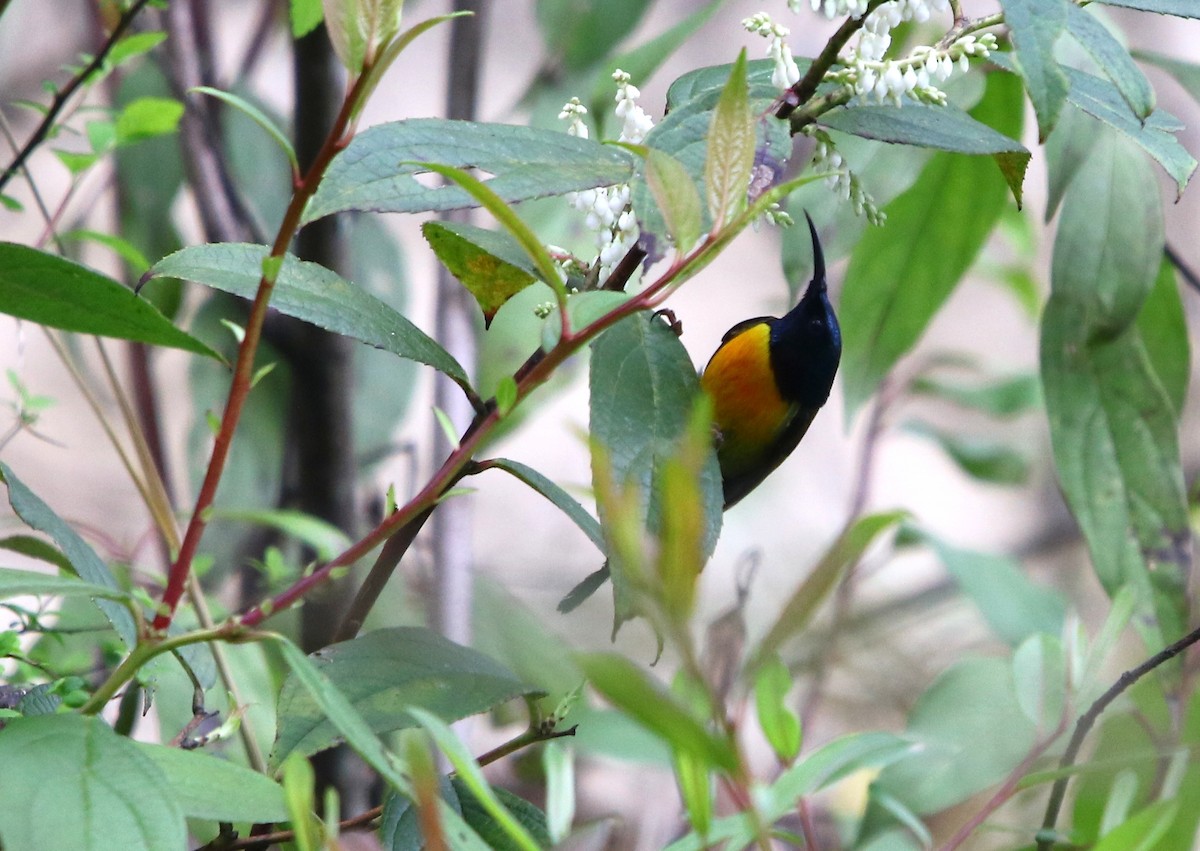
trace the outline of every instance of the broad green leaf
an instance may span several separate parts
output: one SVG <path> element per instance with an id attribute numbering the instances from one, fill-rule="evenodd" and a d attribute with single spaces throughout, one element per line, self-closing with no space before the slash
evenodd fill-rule
<path id="1" fill-rule="evenodd" d="M 329 561 L 352 544 L 350 539 L 342 530 L 318 517 L 294 509 L 230 509 L 217 507 L 213 511 L 213 516 L 272 528 L 296 539 L 311 548 L 321 562 Z"/>
<path id="2" fill-rule="evenodd" d="M 902 512 L 887 512 L 859 517 L 846 527 L 784 605 L 780 614 L 761 640 L 745 670 L 748 675 L 753 675 L 786 641 L 800 632 L 808 624 L 819 607 L 831 594 L 847 571 L 855 565 L 869 546 L 882 534 L 900 522 L 906 515 Z"/>
<path id="3" fill-rule="evenodd" d="M 673 750 L 687 752 L 706 766 L 724 771 L 736 771 L 736 758 L 728 742 L 708 731 L 702 720 L 697 718 L 688 707 L 628 659 L 613 653 L 588 653 L 576 657 L 593 687 L 608 701 L 669 744 Z"/>
<path id="4" fill-rule="evenodd" d="M 923 814 L 941 811 L 1001 781 L 1027 754 L 1036 741 L 1037 729 L 1025 716 L 1017 701 L 1011 666 L 1006 660 L 990 658 L 961 661 L 938 678 L 916 703 L 910 715 L 905 737 L 917 744 L 910 756 L 885 768 L 876 783 L 915 812 Z"/>
<path id="5" fill-rule="evenodd" d="M 697 196 L 709 198 L 705 175 L 708 161 L 709 134 L 713 126 L 714 114 L 730 75 L 733 66 L 711 69 L 713 76 L 704 78 L 705 85 L 696 87 L 690 99 L 673 107 L 646 136 L 644 146 L 670 155 L 680 163 L 691 177 Z M 777 184 L 784 174 L 786 163 L 791 154 L 792 143 L 786 123 L 769 117 L 754 123 L 755 136 L 754 153 L 749 184 L 743 187 L 751 200 L 759 198 L 766 189 Z M 631 182 L 631 201 L 644 239 L 664 241 L 669 231 L 647 182 L 643 166 Z M 779 92 L 770 82 L 769 70 L 764 79 L 748 78 L 749 111 L 753 117 L 767 112 Z M 653 241 L 648 245 L 651 262 L 664 254 L 665 246 Z M 705 208 L 701 232 L 712 227 L 712 211 Z M 715 80 L 715 87 L 707 86 Z"/>
<path id="6" fill-rule="evenodd" d="M 953 577 L 967 597 L 974 602 L 989 625 L 999 638 L 1014 646 L 1033 634 L 1043 633 L 1057 635 L 1062 631 L 1066 607 L 1061 595 L 1052 589 L 1035 585 L 1022 571 L 1020 563 L 1008 557 L 957 548 L 922 532 L 923 538 L 932 546 L 949 574 Z"/>
<path id="7" fill-rule="evenodd" d="M 11 568 L 0 568 L 0 600 L 22 595 L 75 596 L 79 595 L 112 600 L 123 600 L 128 598 L 128 593 L 122 590 L 82 581 L 78 579 Z"/>
<path id="8" fill-rule="evenodd" d="M 458 781 L 468 790 L 476 805 L 493 821 L 498 833 L 511 841 L 513 847 L 522 851 L 541 851 L 542 846 L 527 830 L 520 817 L 503 804 L 483 775 L 482 770 L 465 746 L 441 718 L 420 708 L 410 706 L 410 711 L 419 725 L 428 731 L 456 771 Z M 463 805 L 463 816 L 466 821 L 468 808 L 460 792 L 459 800 Z M 489 847 L 496 848 L 496 842 L 489 842 Z"/>
<path id="9" fill-rule="evenodd" d="M 1063 646 L 1057 635 L 1041 633 L 1031 635 L 1014 650 L 1012 662 L 1017 701 L 1026 718 L 1045 734 L 1057 728 L 1065 707 L 1067 682 L 1066 661 Z"/>
<path id="10" fill-rule="evenodd" d="M 1063 70 L 1055 58 L 1055 44 L 1066 28 L 1068 0 L 1001 0 L 1005 21 L 1009 28 L 1015 48 L 1015 58 L 1037 117 L 1040 141 L 1045 141 L 1056 123 L 1067 96 L 1068 83 Z"/>
<path id="11" fill-rule="evenodd" d="M 1099 136 L 1096 132 L 1096 120 L 1069 102 L 1060 115 L 1059 121 L 1045 144 L 1048 178 L 1048 196 L 1044 219 L 1047 223 L 1055 216 L 1067 188 L 1087 159 Z"/>
<path id="12" fill-rule="evenodd" d="M 799 754 L 801 743 L 801 725 L 799 717 L 787 706 L 786 699 L 793 685 L 792 676 L 778 655 L 772 655 L 759 669 L 754 680 L 755 705 L 760 728 L 781 763 L 785 765 L 791 764 Z"/>
<path id="13" fill-rule="evenodd" d="M 177 328 L 151 305 L 117 282 L 86 267 L 27 246 L 0 242 L 0 312 L 47 326 L 64 330 L 175 348 L 220 359 L 217 353 L 200 341 Z"/>
<path id="14" fill-rule="evenodd" d="M 704 93 L 720 91 L 726 86 L 733 67 L 733 62 L 721 65 L 698 68 L 684 74 L 671 83 L 667 94 L 666 109 L 667 115 L 683 104 Z M 771 79 L 774 71 L 774 61 L 769 59 L 759 59 L 746 62 L 747 80 L 756 98 L 768 88 L 774 89 Z M 809 63 L 807 59 L 800 57 L 795 57 L 802 74 Z"/>
<path id="15" fill-rule="evenodd" d="M 1117 88 L 1133 113 L 1140 119 L 1145 119 L 1153 112 L 1155 105 L 1155 94 L 1148 80 L 1134 62 L 1129 52 L 1096 17 L 1073 3 L 1067 3 L 1067 27 L 1072 37 L 1089 53 L 1096 64 Z"/>
<path id="16" fill-rule="evenodd" d="M 106 58 L 106 64 L 115 67 L 131 59 L 148 52 L 163 42 L 167 36 L 166 32 L 156 31 L 148 31 L 134 34 L 123 37 L 115 43 Z"/>
<path id="17" fill-rule="evenodd" d="M 469 384 L 464 370 L 443 348 L 404 317 L 373 296 L 323 266 L 288 255 L 279 273 L 272 295 L 271 306 L 286 314 L 406 358 L 434 367 L 465 388 Z M 192 281 L 247 298 L 254 298 L 262 273 L 262 265 L 268 254 L 266 246 L 236 243 L 216 243 L 188 247 L 158 261 L 150 272 L 155 277 L 172 277 Z"/>
<path id="18" fill-rule="evenodd" d="M 592 345 L 590 368 L 590 433 L 607 457 L 614 484 L 635 486 L 641 498 L 647 530 L 657 534 L 662 528 L 664 506 L 654 484 L 665 460 L 675 453 L 678 440 L 685 432 L 700 388 L 695 369 L 679 338 L 661 321 L 641 313 L 623 321 L 603 333 Z M 703 469 L 702 484 L 705 531 L 700 554 L 705 561 L 711 555 L 719 533 L 722 516 L 721 478 L 714 451 L 710 451 Z M 636 611 L 636 602 L 619 567 L 614 571 L 614 632 Z M 604 504 L 599 505 L 601 523 L 610 522 Z M 593 476 L 600 474 L 593 464 Z"/>
<path id="19" fill-rule="evenodd" d="M 86 542 L 43 501 L 23 484 L 6 464 L 0 461 L 0 475 L 8 486 L 9 500 L 14 512 L 31 528 L 49 535 L 69 561 L 81 579 L 88 583 L 109 589 L 115 596 L 122 593 L 116 580 L 106 565 Z M 109 599 L 96 599 L 95 603 L 128 647 L 133 648 L 137 639 L 137 629 L 130 611 L 124 606 Z"/>
<path id="20" fill-rule="evenodd" d="M 1200 8 L 1191 0 L 1097 0 L 1102 4 L 1112 6 L 1154 12 L 1161 14 L 1193 19 L 1200 18 Z"/>
<path id="21" fill-rule="evenodd" d="M 700 199 L 686 169 L 672 156 L 656 149 L 650 149 L 645 166 L 647 184 L 662 215 L 669 236 L 677 253 L 681 256 L 691 249 L 700 237 L 703 220 L 703 214 Z"/>
<path id="22" fill-rule="evenodd" d="M 1197 161 L 1178 140 L 1175 134 L 1180 128 L 1179 120 L 1162 109 L 1155 110 L 1144 123 L 1139 122 L 1129 109 L 1117 88 L 1108 81 L 1068 67 L 1067 72 L 1071 85 L 1068 95 L 1069 101 L 1094 117 L 1127 135 L 1155 159 L 1175 182 L 1177 187 L 1177 196 L 1182 194 L 1197 166 Z"/>
<path id="23" fill-rule="evenodd" d="M 533 690 L 488 656 L 451 642 L 426 629 L 405 627 L 377 630 L 327 648 L 312 656 L 312 663 L 342 696 L 374 734 L 415 726 L 407 707 L 416 705 L 451 721 L 484 711 Z M 284 682 L 278 705 L 279 722 L 276 743 L 270 758 L 276 766 L 293 750 L 309 755 L 338 743 L 340 729 L 324 712 L 295 675 Z"/>
<path id="24" fill-rule="evenodd" d="M 232 93 L 207 86 L 197 86 L 188 91 L 192 93 L 206 94 L 219 100 L 242 112 L 264 130 L 271 139 L 278 144 L 287 157 L 294 170 L 299 173 L 299 166 L 296 154 L 289 139 L 263 111 L 248 101 Z M 309 29 L 315 27 L 315 22 Z"/>
<path id="25" fill-rule="evenodd" d="M 1040 381 L 1036 374 L 1019 374 L 1014 376 L 989 380 L 981 384 L 972 384 L 929 377 L 918 378 L 910 386 L 910 391 L 915 394 L 932 396 L 965 408 L 976 410 L 994 417 L 1013 417 L 1038 408 L 1042 404 Z"/>
<path id="26" fill-rule="evenodd" d="M 713 227 L 718 229 L 724 225 L 726 218 L 739 213 L 749 187 L 755 156 L 756 142 L 753 116 L 750 109 L 745 50 L 742 49 L 714 108 L 708 134 L 704 176 L 708 211 L 713 221 Z"/>
<path id="27" fill-rule="evenodd" d="M 909 433 L 928 438 L 936 443 L 964 473 L 980 481 L 996 484 L 1014 485 L 1023 483 L 1028 479 L 1030 460 L 1027 454 L 1008 442 L 985 437 L 957 433 L 936 427 L 922 420 L 913 420 L 904 424 L 904 430 Z"/>
<path id="28" fill-rule="evenodd" d="M 1161 847 L 1158 842 L 1167 832 L 1179 811 L 1180 803 L 1174 800 L 1159 800 L 1143 809 L 1120 826 L 1104 836 L 1093 847 L 1093 851 L 1150 851 Z M 1199 13 L 1192 17 L 1200 17 Z"/>
<path id="29" fill-rule="evenodd" d="M 182 103 L 172 98 L 154 97 L 143 97 L 135 100 L 126 105 L 120 110 L 115 123 L 115 141 L 118 146 L 124 146 L 159 136 L 174 133 L 184 112 L 184 107 Z"/>
<path id="30" fill-rule="evenodd" d="M 1063 491 L 1087 542 L 1098 577 L 1110 594 L 1129 582 L 1138 588 L 1141 606 L 1154 605 L 1156 618 L 1139 620 L 1152 647 L 1179 635 L 1183 627 L 1182 592 L 1188 571 L 1187 545 L 1190 537 L 1177 440 L 1175 409 L 1154 369 L 1136 319 L 1159 273 L 1163 240 L 1162 211 L 1152 168 L 1130 141 L 1110 132 L 1105 133 L 1065 195 L 1055 243 L 1051 295 L 1044 314 L 1041 341 L 1041 368 L 1055 461 Z"/>
<path id="31" fill-rule="evenodd" d="M 165 775 L 168 788 L 186 817 L 231 822 L 278 822 L 287 820 L 288 814 L 281 787 L 268 777 L 226 760 L 202 752 L 139 742 L 137 746 Z"/>
<path id="32" fill-rule="evenodd" d="M 898 360 L 912 348 L 979 253 L 1005 206 L 1005 181 L 985 159 L 941 152 L 931 157 L 914 186 L 888 205 L 886 225 L 868 230 L 856 248 L 845 277 L 839 310 L 844 339 L 841 371 L 845 390 L 846 418 L 848 422 Z M 1018 136 L 1022 119 L 1020 87 L 1008 75 L 989 75 L 986 95 L 972 114 Z"/>
<path id="33" fill-rule="evenodd" d="M 1178 418 L 1184 408 L 1189 386 L 1191 359 L 1191 350 L 1186 318 L 1183 308 L 1175 266 L 1164 257 L 1154 285 L 1137 316 L 1137 325 L 1153 370 L 1165 389 Z"/>
<path id="34" fill-rule="evenodd" d="M 462 223 L 430 221 L 422 225 L 422 233 L 437 257 L 474 297 L 483 312 L 485 327 L 489 326 L 496 313 L 507 301 L 534 281 L 537 274 L 536 267 L 517 242 L 505 233 L 485 229 Z"/>
<path id="35" fill-rule="evenodd" d="M 289 6 L 292 34 L 294 38 L 300 38 L 306 35 L 320 25 L 324 16 L 321 0 L 289 0 Z"/>
<path id="36" fill-rule="evenodd" d="M 649 0 L 540 0 L 537 4 L 537 20 L 548 50 L 571 71 L 584 70 L 599 62 L 609 55 L 621 40 L 634 30 L 650 5 Z M 640 84 L 644 81 L 639 79 L 633 82 Z"/>
<path id="37" fill-rule="evenodd" d="M 183 812 L 163 773 L 135 742 L 115 734 L 101 719 L 67 713 L 9 720 L 0 736 L 0 761 L 7 769 L 0 773 L 0 832 L 6 851 L 44 851 L 48 849 L 73 849 L 101 851 L 118 848 L 177 849 L 186 847 L 187 834 Z"/>
<path id="38" fill-rule="evenodd" d="M 460 777 L 455 777 L 449 782 L 457 796 L 464 822 L 473 829 L 492 851 L 519 851 L 524 846 L 513 839 L 491 812 L 473 793 L 467 784 Z M 521 826 L 528 835 L 534 839 L 538 848 L 550 848 L 553 844 L 547 827 L 547 816 L 535 805 L 504 788 L 496 787 L 491 790 L 498 802 L 515 822 Z"/>
<path id="39" fill-rule="evenodd" d="M 633 160 L 625 151 L 558 131 L 517 126 L 438 119 L 411 119 L 374 126 L 356 135 L 347 148 L 334 159 L 304 214 L 304 223 L 338 212 L 361 210 L 380 212 L 416 212 L 461 209 L 478 205 L 471 195 L 458 186 L 425 186 L 414 177 L 430 170 L 415 163 L 436 162 L 459 168 L 476 168 L 493 176 L 485 184 L 508 203 L 627 182 L 633 172 Z"/>
<path id="40" fill-rule="evenodd" d="M 66 572 L 74 572 L 69 560 L 54 546 L 40 538 L 31 535 L 17 534 L 0 539 L 0 549 L 8 550 L 55 566 Z"/>
<path id="41" fill-rule="evenodd" d="M 579 527 L 603 554 L 605 546 L 603 534 L 599 524 L 577 500 L 555 483 L 536 470 L 522 463 L 506 459 L 495 459 L 488 462 L 488 466 L 505 471 L 524 482 L 551 502 Z"/>

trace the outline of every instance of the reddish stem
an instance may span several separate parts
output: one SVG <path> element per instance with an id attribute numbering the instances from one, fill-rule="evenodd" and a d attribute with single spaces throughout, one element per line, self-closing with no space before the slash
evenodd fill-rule
<path id="1" fill-rule="evenodd" d="M 185 589 L 187 578 L 208 518 L 245 402 L 251 388 L 255 356 L 260 340 L 269 302 L 278 272 L 262 275 L 246 325 L 244 337 L 238 351 L 233 377 L 219 431 L 215 439 L 208 467 L 178 555 L 170 570 L 162 601 L 153 623 L 154 631 L 166 631 Z M 306 203 L 315 192 L 332 158 L 349 143 L 352 109 L 359 90 L 370 77 L 369 69 L 364 69 L 347 94 L 333 127 L 306 174 L 295 186 L 292 199 L 281 223 L 270 254 L 270 258 L 283 258 L 299 226 Z"/>

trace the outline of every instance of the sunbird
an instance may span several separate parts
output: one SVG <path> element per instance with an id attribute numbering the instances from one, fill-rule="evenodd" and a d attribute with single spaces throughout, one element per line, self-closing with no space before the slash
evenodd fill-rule
<path id="1" fill-rule="evenodd" d="M 701 386 L 712 400 L 718 459 L 723 481 L 724 508 L 728 509 L 752 491 L 791 454 L 806 433 L 815 416 L 828 399 L 841 356 L 841 329 L 828 297 L 823 253 L 814 224 L 805 212 L 812 241 L 814 276 L 796 306 L 782 317 L 757 317 L 740 322 L 727 331 L 701 376 Z"/>
<path id="2" fill-rule="evenodd" d="M 755 317 L 738 323 L 727 331 L 700 378 L 701 387 L 712 399 L 715 442 L 723 486 L 724 509 L 730 508 L 754 489 L 790 455 L 806 433 L 815 416 L 828 399 L 841 356 L 841 329 L 828 297 L 824 257 L 815 226 L 805 212 L 812 241 L 814 276 L 796 306 L 782 317 Z M 609 577 L 608 563 L 584 579 L 559 603 L 558 610 L 565 613 L 577 607 Z"/>

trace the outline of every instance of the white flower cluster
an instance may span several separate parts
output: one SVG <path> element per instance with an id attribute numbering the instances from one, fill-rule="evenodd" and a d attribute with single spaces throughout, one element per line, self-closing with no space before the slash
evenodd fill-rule
<path id="1" fill-rule="evenodd" d="M 812 10 L 821 13 L 828 19 L 843 17 L 859 18 L 866 12 L 868 0 L 810 0 Z M 794 12 L 799 12 L 803 0 L 788 0 L 788 6 Z"/>
<path id="2" fill-rule="evenodd" d="M 870 224 L 881 225 L 886 219 L 886 214 L 880 210 L 864 187 L 858 176 L 848 168 L 830 136 L 812 124 L 803 131 L 817 140 L 810 168 L 815 171 L 838 171 L 825 180 L 827 186 L 844 200 L 849 201 L 857 215 L 865 215 Z"/>
<path id="3" fill-rule="evenodd" d="M 586 215 L 586 228 L 597 232 L 596 242 L 602 282 L 638 239 L 639 230 L 630 205 L 631 190 L 628 184 L 618 184 L 610 187 L 586 190 L 568 195 L 568 203 Z M 635 144 L 641 143 L 653 125 L 653 121 L 637 102 L 641 92 L 630 81 L 630 75 L 619 69 L 611 75 L 617 86 L 615 114 L 623 122 L 619 141 Z M 576 98 L 572 98 L 559 114 L 559 118 L 570 122 L 567 133 L 587 139 L 588 132 L 582 118 L 587 111 Z"/>
<path id="4" fill-rule="evenodd" d="M 768 56 L 774 63 L 771 83 L 777 88 L 786 89 L 800 80 L 800 73 L 790 48 L 786 42 L 786 37 L 791 33 L 788 28 L 773 21 L 767 13 L 759 12 L 751 17 L 744 19 L 741 24 L 746 30 L 769 39 Z"/>

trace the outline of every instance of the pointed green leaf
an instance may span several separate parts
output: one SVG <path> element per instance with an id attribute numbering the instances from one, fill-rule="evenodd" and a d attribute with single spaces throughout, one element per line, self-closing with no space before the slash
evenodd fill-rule
<path id="1" fill-rule="evenodd" d="M 272 295 L 271 306 L 286 314 L 406 358 L 434 367 L 465 388 L 470 386 L 465 371 L 442 347 L 403 316 L 378 299 L 323 266 L 288 255 L 281 268 Z M 216 243 L 185 248 L 157 262 L 150 272 L 155 277 L 171 277 L 189 280 L 246 298 L 254 298 L 262 273 L 262 265 L 269 252 L 265 246 L 239 243 Z"/>
<path id="2" fill-rule="evenodd" d="M 912 420 L 904 424 L 904 430 L 909 433 L 928 438 L 935 442 L 963 472 L 975 479 L 993 484 L 1014 485 L 1024 483 L 1029 476 L 1030 460 L 1027 454 L 1009 442 L 985 437 L 947 431 L 922 420 Z"/>
<path id="3" fill-rule="evenodd" d="M 185 817 L 230 822 L 281 822 L 289 818 L 281 786 L 266 776 L 221 758 L 197 751 L 140 742 L 136 745 L 165 775 L 168 789 L 176 798 Z"/>
<path id="4" fill-rule="evenodd" d="M 790 638 L 796 635 L 808 624 L 818 608 L 830 595 L 846 572 L 856 564 L 868 547 L 882 534 L 899 523 L 906 515 L 902 512 L 887 512 L 859 517 L 846 527 L 784 605 L 782 611 L 762 639 L 744 670 L 751 676 Z"/>
<path id="5" fill-rule="evenodd" d="M 650 5 L 650 0 L 540 0 L 537 4 L 537 20 L 549 53 L 573 72 L 581 71 L 593 66 L 607 56 L 636 27 Z"/>
<path id="6" fill-rule="evenodd" d="M 241 111 L 266 132 L 269 138 L 276 142 L 286 155 L 294 170 L 299 172 L 299 166 L 296 154 L 288 138 L 263 111 L 248 101 L 232 93 L 207 86 L 200 86 L 189 89 L 189 93 L 197 93 L 209 95 Z"/>
<path id="7" fill-rule="evenodd" d="M 289 6 L 292 34 L 294 38 L 300 38 L 306 35 L 320 25 L 323 20 L 324 16 L 321 0 L 289 0 Z"/>
<path id="8" fill-rule="evenodd" d="M 1057 727 L 1064 709 L 1067 682 L 1066 663 L 1063 646 L 1056 634 L 1032 634 L 1014 650 L 1012 663 L 1017 702 L 1026 718 L 1045 733 Z"/>
<path id="9" fill-rule="evenodd" d="M 88 583 L 110 589 L 114 595 L 122 593 L 119 585 L 107 566 L 87 543 L 44 502 L 21 482 L 7 465 L 0 461 L 0 475 L 8 486 L 9 500 L 15 513 L 30 527 L 46 534 L 57 544 L 81 579 Z M 128 647 L 133 648 L 137 639 L 137 629 L 130 611 L 124 606 L 109 599 L 95 599 L 96 605 L 109 621 Z"/>
<path id="10" fill-rule="evenodd" d="M 461 223 L 430 221 L 422 225 L 422 233 L 438 258 L 454 277 L 458 279 L 477 301 L 484 315 L 485 327 L 489 326 L 497 311 L 512 297 L 536 280 L 536 268 L 519 244 L 506 234 Z"/>
<path id="11" fill-rule="evenodd" d="M 174 849 L 187 847 L 187 834 L 183 812 L 162 771 L 132 740 L 119 736 L 101 719 L 66 713 L 8 720 L 0 738 L 0 761 L 7 769 L 0 773 L 0 831 L 6 850 L 69 849 L 96 851 L 119 848 Z"/>
<path id="12" fill-rule="evenodd" d="M 446 211 L 477 206 L 477 200 L 459 186 L 425 186 L 414 176 L 431 170 L 416 163 L 435 162 L 458 168 L 476 168 L 491 175 L 485 184 L 508 203 L 627 182 L 634 168 L 631 156 L 622 150 L 558 131 L 517 126 L 438 119 L 411 119 L 374 126 L 356 135 L 347 148 L 334 159 L 305 212 L 304 223 L 338 212 L 360 210 L 380 212 Z"/>
<path id="13" fill-rule="evenodd" d="M 1156 617 L 1138 620 L 1153 647 L 1181 634 L 1190 537 L 1177 439 L 1175 408 L 1155 373 L 1136 320 L 1160 269 L 1164 222 L 1156 182 L 1147 160 L 1125 138 L 1106 131 L 1066 193 L 1054 247 L 1051 296 L 1044 314 L 1041 339 L 1041 368 L 1055 461 L 1062 488 L 1087 542 L 1098 578 L 1111 594 L 1127 583 L 1136 586 L 1142 607 L 1153 605 Z"/>
<path id="14" fill-rule="evenodd" d="M 672 156 L 656 149 L 650 149 L 645 164 L 647 184 L 662 215 L 668 234 L 678 254 L 682 255 L 691 249 L 700 237 L 703 221 L 703 213 L 699 196 L 684 166 Z"/>
<path id="15" fill-rule="evenodd" d="M 449 783 L 460 805 L 464 822 L 474 830 L 492 851 L 519 851 L 523 846 L 513 839 L 501 823 L 493 816 L 491 811 L 472 792 L 468 784 L 458 777 L 452 777 Z M 494 787 L 492 791 L 498 801 L 514 820 L 536 841 L 539 848 L 548 848 L 553 845 L 547 826 L 547 816 L 535 805 L 502 787 Z M 395 851 L 402 851 L 398 845 Z"/>
<path id="16" fill-rule="evenodd" d="M 1200 18 L 1200 8 L 1191 0 L 1097 0 L 1102 4 L 1110 6 L 1153 12 L 1161 14 L 1194 19 Z"/>
<path id="17" fill-rule="evenodd" d="M 846 420 L 850 420 L 901 356 L 908 352 L 974 261 L 994 227 L 1006 202 L 1005 181 L 985 159 L 941 152 L 932 156 L 915 184 L 886 207 L 888 218 L 884 226 L 868 230 L 856 247 L 844 280 L 839 315 L 845 336 L 841 369 L 845 390 Z M 972 113 L 1005 130 L 1020 134 L 1020 89 L 1008 75 L 993 74 L 989 76 L 987 93 Z"/>
<path id="18" fill-rule="evenodd" d="M 725 771 L 736 770 L 736 758 L 727 742 L 707 730 L 701 720 L 697 719 L 690 709 L 641 669 L 624 657 L 609 653 L 592 653 L 576 656 L 592 686 L 607 700 L 669 744 L 673 750 L 686 752 L 707 766 Z"/>
<path id="19" fill-rule="evenodd" d="M 789 765 L 796 759 L 801 747 L 801 725 L 799 717 L 787 706 L 787 697 L 793 685 L 792 676 L 778 655 L 773 655 L 759 667 L 754 682 L 755 705 L 760 728 L 782 764 Z"/>
<path id="20" fill-rule="evenodd" d="M 122 590 L 82 581 L 78 579 L 11 568 L 0 568 L 0 601 L 22 595 L 67 596 L 86 596 L 105 599 L 123 600 L 128 598 L 128 593 Z"/>
<path id="21" fill-rule="evenodd" d="M 1153 112 L 1155 105 L 1155 94 L 1148 80 L 1134 62 L 1129 52 L 1096 17 L 1073 3 L 1067 3 L 1067 23 L 1070 34 L 1092 57 L 1096 64 L 1117 88 L 1133 113 L 1140 119 L 1145 119 Z"/>
<path id="22" fill-rule="evenodd" d="M 536 470 L 519 462 L 506 459 L 492 459 L 487 466 L 505 471 L 527 484 L 556 506 L 583 531 L 603 554 L 605 545 L 603 534 L 599 524 L 577 500 L 555 483 Z"/>
<path id="23" fill-rule="evenodd" d="M 1154 286 L 1138 314 L 1137 323 L 1153 371 L 1161 382 L 1178 417 L 1183 411 L 1190 383 L 1191 351 L 1187 324 L 1174 265 L 1164 257 Z"/>
<path id="24" fill-rule="evenodd" d="M 1136 58 L 1160 68 L 1172 75 L 1177 82 L 1189 93 L 1194 100 L 1200 103 L 1200 65 L 1151 51 L 1141 50 L 1134 50 L 1131 54 Z"/>
<path id="25" fill-rule="evenodd" d="M 166 38 L 167 34 L 161 31 L 149 31 L 134 34 L 123 37 L 115 43 L 106 58 L 106 63 L 114 67 L 146 53 L 161 44 Z"/>
<path id="26" fill-rule="evenodd" d="M 746 68 L 746 56 L 744 48 L 739 54 L 714 109 L 709 130 L 704 174 L 707 204 L 714 228 L 720 229 L 728 216 L 736 215 L 744 204 L 754 163 L 756 142 L 753 115 L 750 108 Z"/>
<path id="27" fill-rule="evenodd" d="M 414 719 L 405 711 L 408 706 L 420 706 L 450 721 L 481 712 L 534 690 L 489 657 L 471 649 L 453 643 L 428 630 L 417 628 L 388 628 L 367 633 L 355 639 L 330 646 L 312 657 L 313 664 L 343 695 L 373 732 L 382 733 L 414 726 Z M 327 718 L 297 678 L 291 676 L 284 684 L 279 701 L 279 727 L 271 760 L 277 766 L 292 750 L 308 755 L 334 745 L 339 737 L 339 728 Z"/>
<path id="28" fill-rule="evenodd" d="M 128 145 L 158 136 L 174 133 L 185 109 L 182 103 L 172 98 L 152 97 L 143 97 L 130 102 L 121 109 L 115 122 L 116 144 L 120 146 Z"/>
<path id="29" fill-rule="evenodd" d="M 915 394 L 931 396 L 959 406 L 1002 418 L 1018 416 L 1040 407 L 1042 403 L 1040 381 L 1036 373 L 1029 373 L 988 380 L 980 385 L 929 377 L 917 378 L 910 386 L 910 391 Z"/>
<path id="30" fill-rule="evenodd" d="M 220 359 L 219 355 L 203 343 L 177 328 L 151 305 L 117 282 L 86 267 L 27 246 L 0 242 L 0 312 L 54 328 L 175 348 Z"/>
<path id="31" fill-rule="evenodd" d="M 1036 114 L 1039 128 L 1039 140 L 1044 141 L 1052 130 L 1067 96 L 1068 83 L 1063 70 L 1055 58 L 1055 44 L 1066 28 L 1068 0 L 1001 0 L 1005 21 L 1010 30 L 1016 52 L 1016 61 Z"/>

